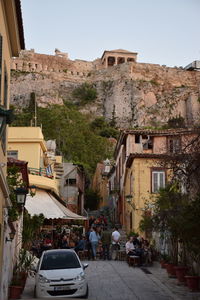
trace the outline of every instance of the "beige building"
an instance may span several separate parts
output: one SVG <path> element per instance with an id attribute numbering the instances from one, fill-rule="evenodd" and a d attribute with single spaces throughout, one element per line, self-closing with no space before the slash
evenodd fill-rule
<path id="1" fill-rule="evenodd" d="M 8 131 L 8 149 L 7 153 L 8 157 L 11 157 L 16 159 L 28 161 L 29 183 L 38 187 L 38 188 L 47 189 L 59 195 L 59 182 L 56 178 L 56 173 L 54 169 L 54 166 L 57 161 L 60 162 L 62 157 L 52 155 L 48 151 L 45 140 L 40 127 L 10 127 Z"/>
<path id="2" fill-rule="evenodd" d="M 135 52 L 130 52 L 126 50 L 120 49 L 116 49 L 118 50 L 109 50 L 111 51 L 105 50 L 101 58 L 102 65 L 106 68 L 116 65 L 118 65 L 127 62 L 136 62 L 137 58 L 137 53 Z"/>
<path id="3" fill-rule="evenodd" d="M 105 161 L 98 163 L 93 177 L 92 184 L 92 189 L 99 194 L 100 198 L 99 208 L 101 208 L 109 205 L 109 185 L 108 178 L 107 176 L 110 171 L 111 167 L 109 160 L 107 161 Z"/>
<path id="4" fill-rule="evenodd" d="M 6 159 L 7 137 L 6 125 L 11 122 L 11 115 L 9 110 L 10 86 L 10 61 L 13 56 L 18 56 L 21 49 L 24 49 L 24 40 L 20 0 L 0 0 L 0 102 L 1 106 L 0 111 L 1 124 L 0 133 L 0 137 L 1 141 L 0 146 L 0 299 L 6 299 L 7 295 L 7 286 L 2 285 L 2 283 L 6 274 L 1 274 L 2 269 L 3 247 L 4 249 L 5 239 L 4 234 L 5 230 L 5 226 L 7 226 L 7 219 L 3 216 L 7 215 L 7 207 L 11 205 L 9 198 L 9 192 L 8 187 L 6 181 Z"/>

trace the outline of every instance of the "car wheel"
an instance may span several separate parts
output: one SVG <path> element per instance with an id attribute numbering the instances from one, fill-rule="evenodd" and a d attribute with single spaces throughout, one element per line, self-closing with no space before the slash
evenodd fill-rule
<path id="1" fill-rule="evenodd" d="M 87 299 L 89 294 L 89 289 L 87 284 L 87 287 L 86 294 L 83 296 L 79 298 Z"/>

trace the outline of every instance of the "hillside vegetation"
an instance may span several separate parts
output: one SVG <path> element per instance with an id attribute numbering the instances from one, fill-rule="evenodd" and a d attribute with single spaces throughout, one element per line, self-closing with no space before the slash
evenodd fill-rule
<path id="1" fill-rule="evenodd" d="M 111 137 L 117 137 L 118 131 L 107 123 L 102 117 L 91 120 L 90 115 L 84 115 L 80 112 L 78 110 L 76 106 L 68 103 L 62 106 L 58 105 L 52 105 L 46 108 L 37 107 L 37 127 L 42 125 L 42 129 L 45 139 L 45 140 L 54 139 L 56 140 L 58 150 L 63 156 L 65 161 L 70 161 L 81 164 L 82 164 L 91 176 L 94 171 L 97 163 L 98 162 L 112 156 L 113 149 L 113 145 L 108 138 Z M 35 111 L 34 98 L 34 94 L 32 94 L 30 104 L 28 108 L 24 108 L 21 112 L 17 112 L 15 121 L 13 122 L 12 126 L 31 126 L 35 125 L 34 115 Z"/>

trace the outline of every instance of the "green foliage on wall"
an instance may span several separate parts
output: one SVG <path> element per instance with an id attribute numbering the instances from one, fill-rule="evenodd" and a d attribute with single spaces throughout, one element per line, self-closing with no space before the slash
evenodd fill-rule
<path id="1" fill-rule="evenodd" d="M 9 220 L 13 222 L 17 220 L 19 216 L 19 212 L 18 207 L 19 209 L 17 202 L 16 195 L 15 191 L 17 187 L 21 187 L 23 186 L 23 182 L 20 175 L 20 171 L 18 167 L 14 166 L 12 167 L 8 167 L 7 170 L 7 181 L 10 193 L 10 199 L 12 203 L 12 208 L 11 206 L 8 210 Z"/>

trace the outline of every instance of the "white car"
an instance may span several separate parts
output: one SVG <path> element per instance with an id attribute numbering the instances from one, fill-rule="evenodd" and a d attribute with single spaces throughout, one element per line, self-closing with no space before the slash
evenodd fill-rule
<path id="1" fill-rule="evenodd" d="M 35 279 L 36 279 L 35 290 L 35 294 L 36 298 L 58 298 L 77 297 L 88 298 L 88 286 L 87 282 L 85 278 L 85 274 L 84 270 L 89 264 L 82 264 L 78 256 L 74 250 L 66 249 L 57 249 L 55 250 L 48 250 L 43 252 L 37 267 Z"/>

